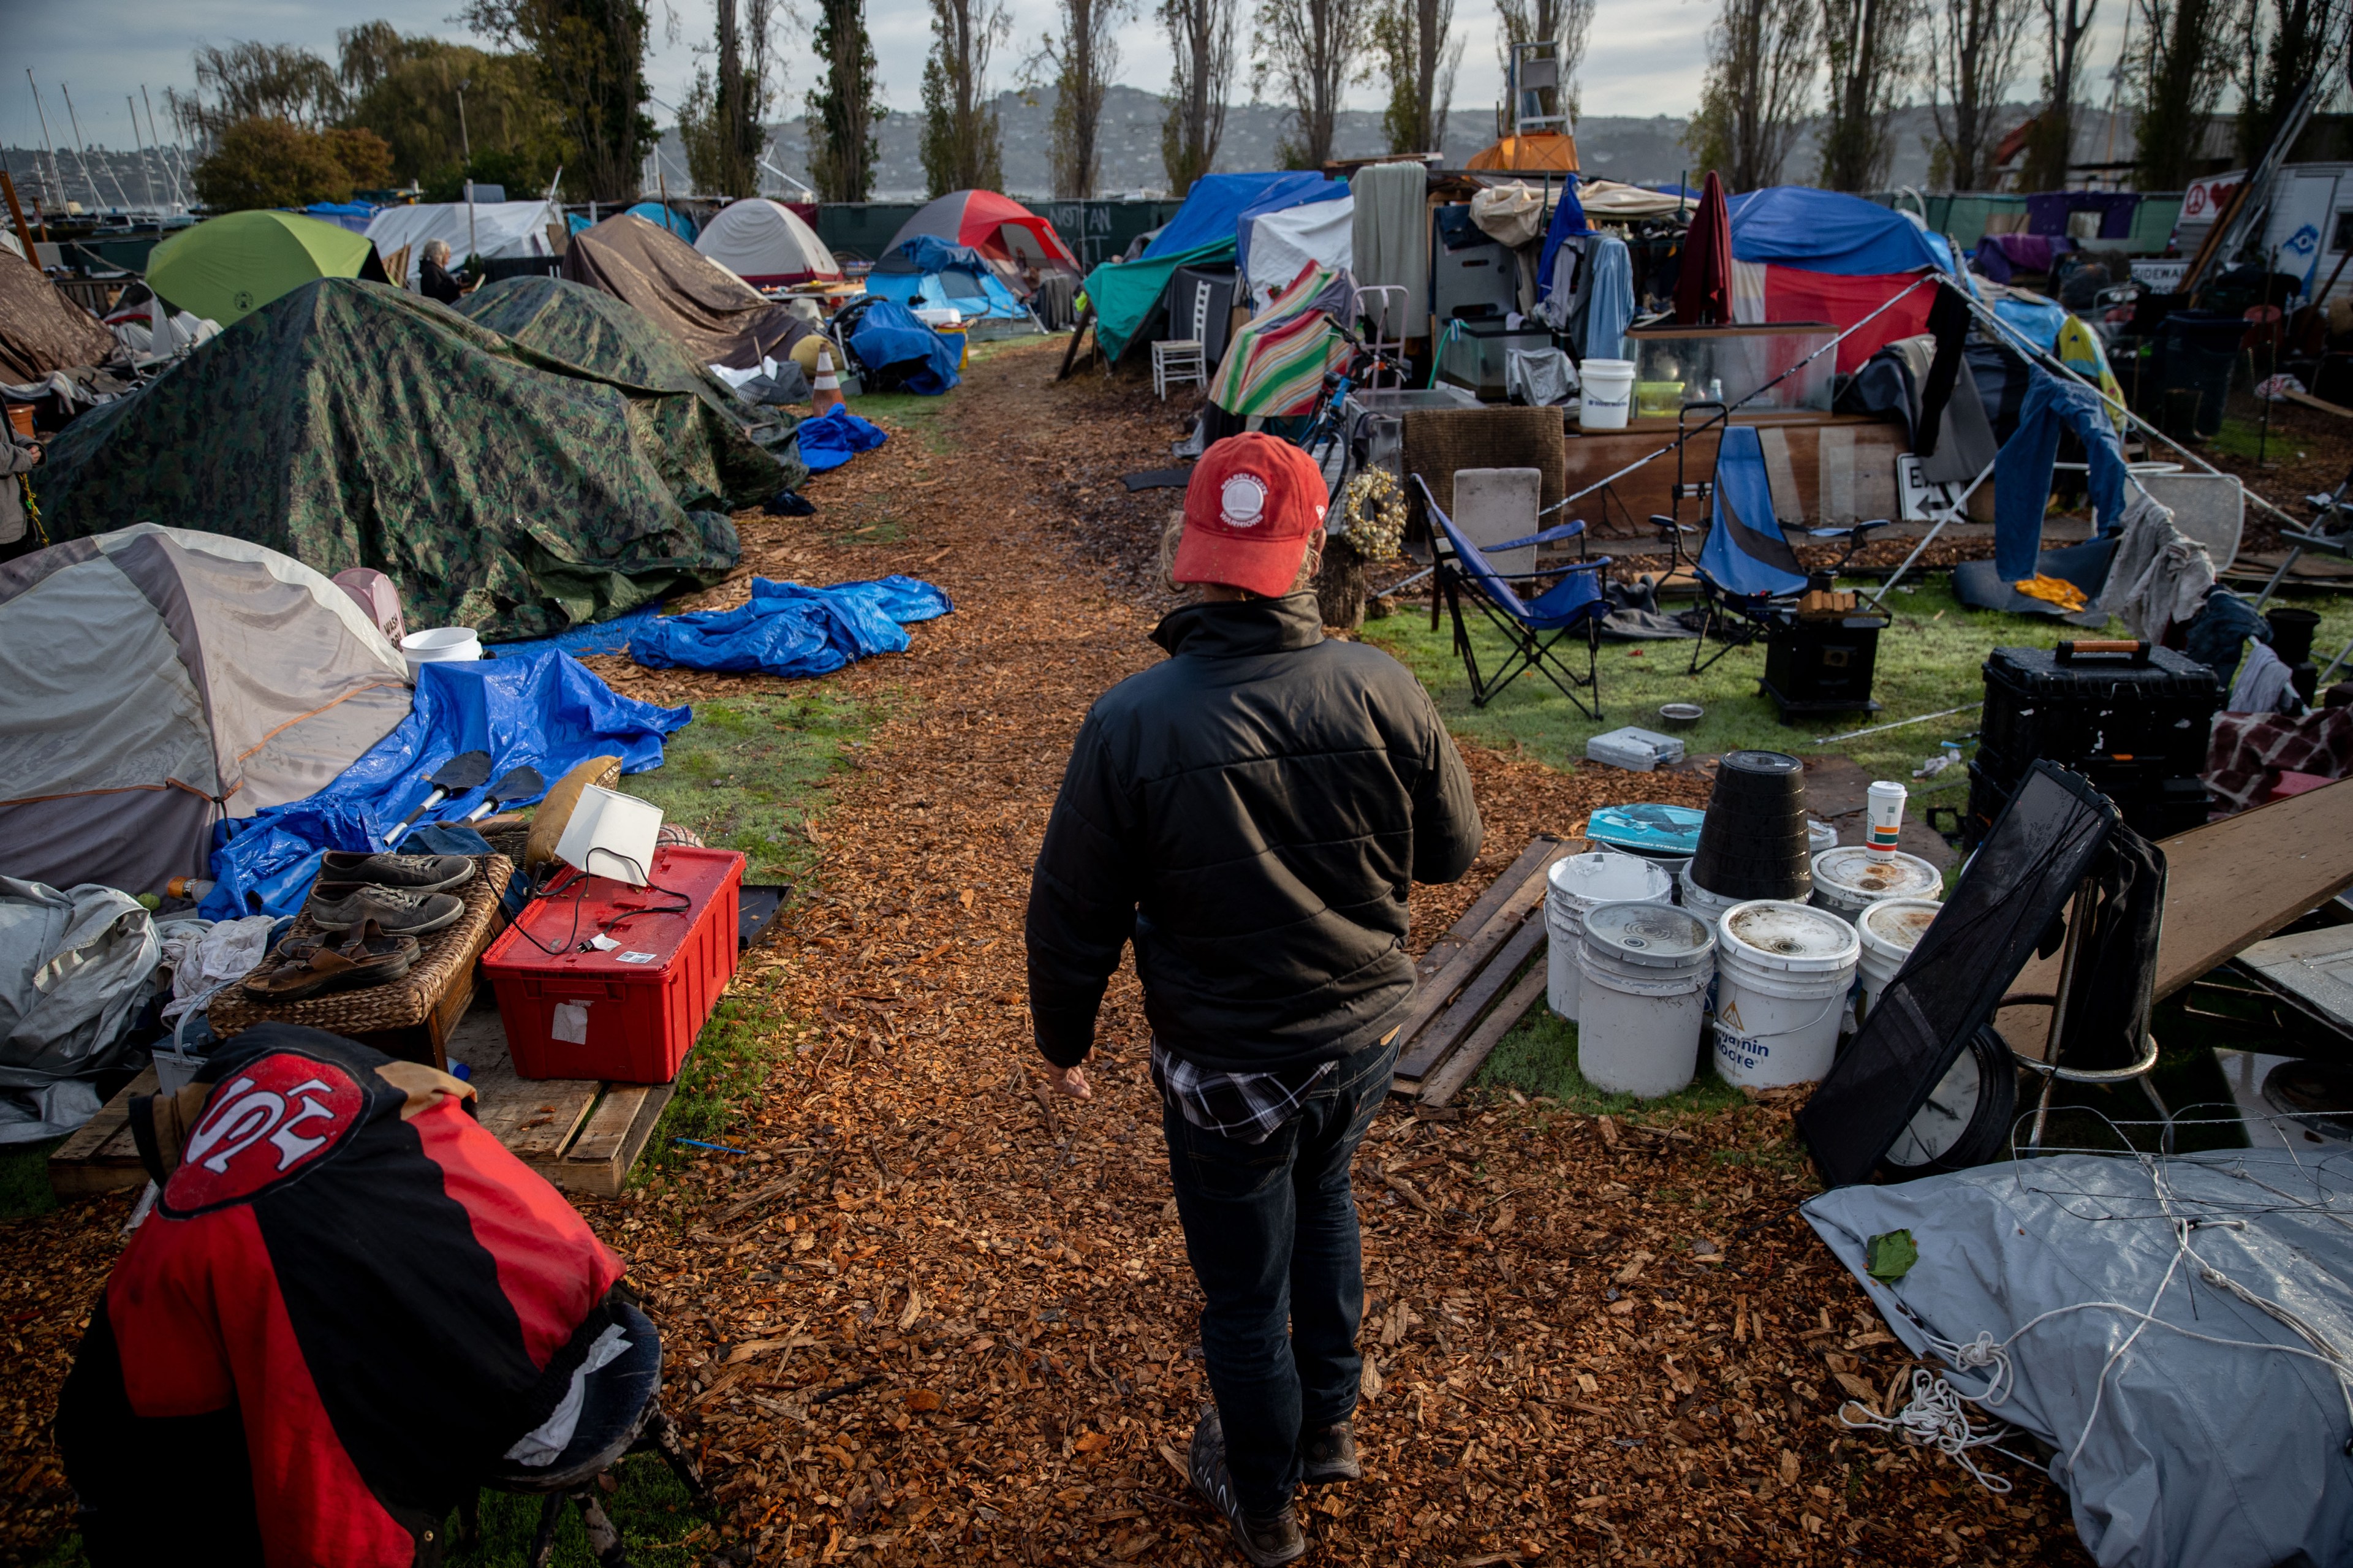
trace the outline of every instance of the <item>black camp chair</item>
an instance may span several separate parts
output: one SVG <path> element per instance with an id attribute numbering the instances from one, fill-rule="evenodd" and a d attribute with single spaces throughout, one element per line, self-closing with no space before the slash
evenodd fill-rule
<path id="1" fill-rule="evenodd" d="M 494 1490 L 543 1496 L 541 1519 L 529 1559 L 532 1568 L 545 1568 L 553 1552 L 555 1531 L 567 1499 L 579 1509 L 590 1547 L 601 1568 L 627 1568 L 628 1559 L 618 1531 L 600 1505 L 598 1479 L 628 1453 L 659 1451 L 689 1493 L 693 1508 L 708 1513 L 714 1500 L 671 1420 L 659 1407 L 661 1352 L 659 1332 L 640 1310 L 624 1301 L 616 1312 L 628 1347 L 620 1357 L 585 1377 L 583 1407 L 571 1443 L 545 1467 L 530 1467 L 507 1459 L 483 1483 Z M 459 1546 L 480 1548 L 479 1497 L 461 1504 Z"/>
<path id="2" fill-rule="evenodd" d="M 1760 440 L 1754 426 L 1725 426 L 1719 444 L 1712 525 L 1694 569 L 1702 601 L 1704 619 L 1688 673 L 1698 674 L 1732 651 L 1789 624 L 1799 596 L 1810 587 L 1809 574 L 1799 562 L 1776 517 Z M 1847 527 L 1809 530 L 1810 537 L 1847 539 L 1848 552 L 1825 576 L 1833 579 L 1886 519 Z M 1703 659 L 1710 635 L 1721 621 L 1727 628 L 1720 647 Z"/>
<path id="3" fill-rule="evenodd" d="M 1419 474 L 1413 479 L 1419 486 L 1432 523 L 1435 588 L 1452 616 L 1455 650 L 1463 660 L 1474 706 L 1483 707 L 1520 676 L 1534 668 L 1546 676 L 1579 711 L 1599 722 L 1601 717 L 1598 683 L 1599 629 L 1610 608 L 1603 584 L 1611 557 L 1583 558 L 1565 568 L 1518 574 L 1502 574 L 1440 507 Z M 1493 677 L 1482 676 L 1461 605 L 1467 589 L 1474 605 L 1510 642 L 1511 650 Z M 1587 526 L 1580 520 L 1486 548 L 1504 550 L 1583 538 Z M 1573 636 L 1585 642 L 1588 667 L 1581 676 L 1559 656 L 1563 644 Z M 1512 584 L 1556 575 L 1559 581 L 1532 599 L 1524 599 Z M 1579 687 L 1593 692 L 1590 705 L 1577 696 Z"/>

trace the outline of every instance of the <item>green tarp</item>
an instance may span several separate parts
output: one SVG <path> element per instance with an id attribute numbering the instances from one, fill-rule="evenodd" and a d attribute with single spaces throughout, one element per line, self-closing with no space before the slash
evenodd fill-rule
<path id="1" fill-rule="evenodd" d="M 1237 245 L 1230 237 L 1175 254 L 1131 262 L 1104 263 L 1087 276 L 1085 289 L 1095 315 L 1096 338 L 1108 358 L 1117 360 L 1148 324 L 1154 312 L 1159 308 L 1173 272 L 1180 267 L 1229 265 L 1236 259 Z"/>
<path id="2" fill-rule="evenodd" d="M 534 351 L 420 298 L 385 285 L 331 278 L 308 283 L 245 319 L 135 395 L 78 418 L 49 447 L 39 491 L 52 536 L 82 537 L 146 520 L 264 543 L 329 574 L 355 565 L 381 569 L 399 585 L 408 626 L 466 625 L 494 639 L 547 636 L 724 576 L 741 555 L 736 530 L 706 485 L 675 494 L 665 472 L 720 471 L 719 456 L 680 458 L 664 432 L 703 427 L 664 409 L 695 395 L 609 378 Z"/>
<path id="3" fill-rule="evenodd" d="M 757 506 L 783 489 L 798 489 L 808 473 L 795 454 L 796 416 L 782 410 L 749 405 L 686 354 L 655 322 L 629 304 L 591 287 L 548 276 L 527 276 L 491 283 L 465 297 L 457 308 L 465 317 L 539 353 L 629 385 L 690 395 L 663 400 L 655 409 L 665 476 L 681 498 L 714 493 L 731 508 Z"/>

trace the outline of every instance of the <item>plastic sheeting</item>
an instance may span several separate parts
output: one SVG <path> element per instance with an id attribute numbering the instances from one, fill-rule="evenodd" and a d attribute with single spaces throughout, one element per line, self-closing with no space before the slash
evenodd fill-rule
<path id="1" fill-rule="evenodd" d="M 2353 1532 L 2353 1466 L 2347 1463 L 2348 1402 L 2339 1377 L 2300 1334 L 2233 1292 L 2232 1284 L 2282 1305 L 2332 1347 L 2353 1346 L 2353 1173 L 2339 1156 L 2312 1163 L 2285 1152 L 2236 1152 L 2140 1159 L 2070 1154 L 1893 1184 L 1847 1186 L 1810 1200 L 1802 1212 L 1914 1355 L 1940 1354 L 1949 1363 L 1982 1333 L 2006 1348 L 2013 1385 L 1989 1411 L 2056 1447 L 2049 1472 L 2069 1492 L 2080 1541 L 2104 1568 L 2247 1568 L 2345 1562 Z M 1899 1282 L 1884 1285 L 1865 1272 L 1869 1237 L 1908 1228 L 1919 1258 Z M 1989 1394 L 1981 1373 L 1954 1371 L 1947 1378 L 1966 1397 Z M 2183 1257 L 2178 1224 L 2221 1220 L 2189 1231 Z"/>
<path id="2" fill-rule="evenodd" d="M 532 766 L 552 784 L 582 760 L 602 754 L 619 755 L 625 773 L 647 771 L 663 761 L 663 738 L 691 721 L 691 709 L 660 707 L 620 696 L 571 656 L 555 651 L 533 657 L 420 665 L 411 715 L 327 787 L 301 800 L 216 827 L 211 867 L 216 883 L 198 911 L 212 920 L 255 913 L 290 914 L 297 910 L 324 851 L 381 848 L 384 834 L 428 796 L 427 776 L 459 752 L 485 749 L 492 758 L 490 784 L 518 766 Z M 481 801 L 486 786 L 440 802 L 427 820 L 455 820 Z"/>
<path id="3" fill-rule="evenodd" d="M 849 332 L 848 347 L 871 379 L 880 378 L 874 391 L 894 384 L 920 395 L 941 395 L 959 384 L 958 352 L 902 305 L 887 299 L 877 299 L 861 310 Z"/>
<path id="4" fill-rule="evenodd" d="M 422 269 L 424 241 L 438 238 L 449 244 L 455 264 L 462 265 L 470 254 L 487 259 L 551 255 L 546 226 L 564 222 L 561 208 L 544 201 L 465 204 L 458 203 L 388 206 L 378 211 L 364 232 L 382 256 L 391 256 L 404 247 L 409 247 L 404 283 L 414 284 Z"/>
<path id="5" fill-rule="evenodd" d="M 1907 216 L 1861 197 L 1804 187 L 1781 186 L 1744 193 L 1728 200 L 1734 259 L 1751 262 L 1776 262 L 1813 271 L 1853 277 L 1883 275 L 1926 268 L 1955 271 L 1953 259 L 1942 242 Z"/>
<path id="6" fill-rule="evenodd" d="M 1214 244 L 1246 245 L 1248 220 L 1270 212 L 1346 195 L 1346 184 L 1311 172 L 1217 174 L 1204 175 L 1194 182 L 1182 206 L 1143 253 L 1145 260 L 1163 259 Z"/>
<path id="7" fill-rule="evenodd" d="M 1254 303 L 1261 309 L 1310 265 L 1345 273 L 1352 268 L 1355 204 L 1343 188 L 1339 199 L 1322 200 L 1267 214 L 1251 220 L 1247 255 L 1248 274 Z"/>
<path id="8" fill-rule="evenodd" d="M 846 405 L 839 405 L 821 416 L 803 421 L 797 431 L 802 460 L 812 473 L 825 472 L 848 463 L 854 456 L 880 447 L 888 438 L 882 428 L 850 413 Z"/>
<path id="9" fill-rule="evenodd" d="M 902 626 L 952 613 L 954 604 L 941 589 L 917 579 L 894 574 L 883 579 L 817 587 L 755 577 L 750 600 L 733 609 L 662 618 L 631 639 L 630 654 L 640 665 L 742 672 L 756 671 L 786 678 L 823 675 L 876 653 L 905 651 L 911 642 Z"/>
<path id="10" fill-rule="evenodd" d="M 86 1077 L 123 1064 L 125 1034 L 150 994 L 160 950 L 152 917 L 130 894 L 95 883 L 63 890 L 37 882 L 0 877 L 0 1088 L 37 1089 L 63 1079 Z"/>

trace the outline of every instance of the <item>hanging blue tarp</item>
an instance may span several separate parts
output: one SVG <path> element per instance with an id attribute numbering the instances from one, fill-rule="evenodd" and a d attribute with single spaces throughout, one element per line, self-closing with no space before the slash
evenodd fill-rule
<path id="1" fill-rule="evenodd" d="M 802 462 L 812 474 L 828 471 L 848 463 L 854 456 L 880 447 L 888 438 L 882 428 L 850 413 L 846 405 L 838 405 L 820 416 L 803 420 L 795 432 Z"/>
<path id="2" fill-rule="evenodd" d="M 889 371 L 881 379 L 886 387 L 894 379 L 908 391 L 926 396 L 944 394 L 959 384 L 957 351 L 895 300 L 877 298 L 859 313 L 849 334 L 848 348 L 870 375 Z"/>
<path id="3" fill-rule="evenodd" d="M 1881 276 L 1927 268 L 1954 271 L 1953 259 L 1939 237 L 1932 236 L 1907 216 L 1861 197 L 1807 187 L 1777 186 L 1734 195 L 1728 202 L 1734 258 L 1745 262 L 1771 262 L 1806 270 L 1848 276 Z"/>
<path id="4" fill-rule="evenodd" d="M 328 785 L 309 797 L 217 825 L 210 868 L 216 883 L 198 911 L 206 918 L 297 913 L 324 851 L 381 848 L 384 835 L 428 796 L 427 776 L 458 753 L 482 749 L 492 756 L 491 784 L 517 766 L 534 767 L 550 784 L 589 756 L 619 755 L 626 773 L 660 766 L 664 738 L 691 721 L 690 708 L 666 709 L 618 695 L 585 666 L 560 651 L 534 656 L 420 666 L 410 715 Z M 455 820 L 481 801 L 488 785 L 439 803 L 428 819 Z"/>
<path id="5" fill-rule="evenodd" d="M 786 678 L 822 676 L 875 653 L 905 651 L 911 642 L 902 626 L 952 613 L 954 605 L 944 592 L 921 580 L 895 574 L 884 579 L 818 587 L 755 577 L 751 600 L 733 609 L 663 617 L 631 639 L 630 654 L 637 662 L 650 667 L 765 673 Z"/>
<path id="6" fill-rule="evenodd" d="M 1145 250 L 1143 259 L 1166 258 L 1216 243 L 1239 246 L 1244 221 L 1263 214 L 1347 194 L 1345 184 L 1311 172 L 1213 174 L 1197 179 L 1176 214 Z"/>
<path id="7" fill-rule="evenodd" d="M 628 209 L 628 214 L 667 229 L 687 242 L 693 243 L 699 233 L 699 226 L 690 217 L 666 207 L 658 202 L 643 201 Z M 592 226 L 590 219 L 582 214 L 567 214 L 565 220 L 568 235 L 578 235 Z M 598 220 L 615 216 L 611 211 L 603 211 Z"/>

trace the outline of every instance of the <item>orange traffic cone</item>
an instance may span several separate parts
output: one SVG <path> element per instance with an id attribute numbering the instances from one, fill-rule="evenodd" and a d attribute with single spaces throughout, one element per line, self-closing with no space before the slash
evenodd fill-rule
<path id="1" fill-rule="evenodd" d="M 829 349 L 820 348 L 818 356 L 818 366 L 813 386 L 813 406 L 815 414 L 821 416 L 831 409 L 844 405 Z"/>

